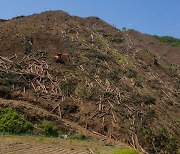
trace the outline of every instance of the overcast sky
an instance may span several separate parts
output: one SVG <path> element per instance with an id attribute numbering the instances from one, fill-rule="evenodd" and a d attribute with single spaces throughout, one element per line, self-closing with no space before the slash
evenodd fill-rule
<path id="1" fill-rule="evenodd" d="M 126 27 L 128 29 L 134 29 L 139 31 L 143 33 L 158 35 L 162 36 L 163 35 L 168 35 L 180 38 L 180 0 L 0 0 L 0 18 L 11 19 L 9 18 L 15 17 L 21 15 L 29 15 L 46 11 L 51 10 L 62 10 L 67 12 L 71 15 L 74 15 L 83 17 L 92 16 L 96 16 L 115 26 L 120 29 L 122 29 L 122 27 Z"/>

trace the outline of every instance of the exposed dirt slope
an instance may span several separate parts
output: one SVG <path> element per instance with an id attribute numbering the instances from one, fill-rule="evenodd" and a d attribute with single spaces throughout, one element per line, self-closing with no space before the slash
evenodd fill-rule
<path id="1" fill-rule="evenodd" d="M 156 53 L 163 58 L 167 59 L 168 60 L 172 63 L 178 65 L 180 65 L 180 51 L 179 47 L 174 47 L 166 45 L 163 43 L 154 38 L 147 34 L 143 34 L 134 30 L 128 30 L 128 32 L 127 33 L 142 44 L 147 48 L 148 48 L 154 52 Z"/>
<path id="2" fill-rule="evenodd" d="M 62 92 L 64 101 L 58 100 L 45 100 L 35 93 L 32 86 L 28 85 L 26 93 L 17 82 L 11 81 L 16 87 L 12 87 L 7 82 L 8 76 L 1 72 L 1 87 L 8 87 L 15 90 L 8 91 L 9 99 L 24 100 L 36 105 L 40 108 L 50 111 L 59 103 L 61 103 L 61 115 L 63 119 L 73 122 L 75 129 L 80 126 L 92 132 L 93 131 L 100 133 L 102 136 L 127 143 L 143 152 L 147 151 L 151 153 L 175 153 L 178 148 L 177 145 L 180 140 L 180 125 L 179 121 L 180 117 L 179 109 L 180 105 L 180 98 L 179 91 L 180 87 L 179 68 L 179 59 L 180 48 L 171 47 L 163 44 L 147 35 L 141 34 L 132 30 L 124 33 L 96 17 L 82 18 L 70 16 L 62 11 L 53 12 L 52 11 L 26 17 L 20 17 L 0 23 L 0 56 L 6 57 L 10 57 L 16 54 L 18 58 L 13 59 L 14 66 L 20 66 L 17 64 L 25 55 L 23 50 L 24 46 L 24 39 L 29 38 L 33 39 L 32 52 L 27 56 L 42 53 L 53 78 L 56 78 Z M 64 51 L 70 55 L 70 63 L 62 64 L 55 63 L 53 56 L 60 51 Z M 54 110 L 52 114 L 59 115 L 58 110 Z M 23 80 L 22 77 L 17 75 L 16 79 Z M 1 98 L 5 94 L 0 90 Z M 46 89 L 49 87 L 46 82 Z M 23 76 L 26 80 L 28 76 Z M 22 113 L 26 116 L 26 111 Z M 37 120 L 29 119 L 33 122 Z M 12 67 L 9 67 L 12 73 Z M 31 108 L 32 114 L 34 109 Z M 38 80 L 42 83 L 44 81 Z"/>

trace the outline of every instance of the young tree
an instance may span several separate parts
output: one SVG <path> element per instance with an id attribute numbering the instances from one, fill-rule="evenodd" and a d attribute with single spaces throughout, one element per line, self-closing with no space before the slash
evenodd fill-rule
<path id="1" fill-rule="evenodd" d="M 122 32 L 126 32 L 127 28 L 126 30 L 126 27 L 123 27 L 122 30 Z"/>

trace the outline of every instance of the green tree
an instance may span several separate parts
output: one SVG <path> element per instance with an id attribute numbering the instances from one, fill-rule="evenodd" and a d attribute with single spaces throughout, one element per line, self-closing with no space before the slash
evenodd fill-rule
<path id="1" fill-rule="evenodd" d="M 127 31 L 126 27 L 123 27 L 122 30 L 122 32 L 126 32 Z"/>

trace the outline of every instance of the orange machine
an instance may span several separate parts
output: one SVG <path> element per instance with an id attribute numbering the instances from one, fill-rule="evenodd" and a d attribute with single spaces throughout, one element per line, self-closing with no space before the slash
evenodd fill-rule
<path id="1" fill-rule="evenodd" d="M 58 54 L 54 56 L 56 62 L 59 63 L 65 63 L 69 62 L 69 55 L 66 53 L 58 53 Z"/>

